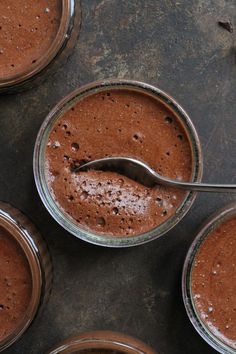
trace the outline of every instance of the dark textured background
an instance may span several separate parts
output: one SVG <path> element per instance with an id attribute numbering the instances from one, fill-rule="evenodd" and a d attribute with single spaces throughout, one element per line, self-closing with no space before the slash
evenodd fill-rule
<path id="1" fill-rule="evenodd" d="M 210 354 L 214 352 L 197 334 L 188 320 L 182 303 L 180 281 L 184 257 L 198 227 L 209 214 L 233 199 L 231 195 L 199 195 L 192 209 L 176 228 L 160 239 L 148 244 L 130 249 L 107 249 L 89 245 L 75 238 L 58 226 L 45 210 L 36 192 L 32 171 L 32 156 L 34 143 L 38 129 L 49 110 L 65 95 L 79 86 L 97 79 L 115 77 L 137 79 L 156 85 L 176 98 L 188 112 L 199 132 L 204 154 L 204 177 L 205 181 L 235 182 L 236 154 L 236 48 L 236 5 L 235 0 L 142 0 L 83 0 L 81 4 L 82 10 L 82 26 L 80 36 L 73 54 L 54 76 L 49 78 L 40 86 L 23 93 L 0 97 L 0 184 L 1 188 L 0 199 L 11 203 L 31 216 L 48 242 L 54 261 L 54 284 L 51 299 L 45 310 L 19 342 L 6 351 L 7 354 L 42 354 L 58 341 L 78 332 L 99 329 L 108 329 L 122 331 L 144 340 L 162 354 Z M 218 20 L 229 20 L 235 25 L 235 31 L 231 34 L 217 25 Z"/>

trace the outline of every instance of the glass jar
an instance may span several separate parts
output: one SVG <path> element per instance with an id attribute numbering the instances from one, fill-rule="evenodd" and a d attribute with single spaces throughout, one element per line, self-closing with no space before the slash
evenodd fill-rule
<path id="1" fill-rule="evenodd" d="M 97 331 L 95 332 L 83 333 L 83 334 L 70 338 L 62 342 L 49 351 L 48 354 L 71 354 L 88 353 L 92 353 L 96 354 L 96 352 L 100 354 L 105 353 L 109 354 L 113 353 L 128 354 L 155 354 L 156 352 L 150 347 L 144 343 L 139 340 L 124 334 L 115 332 L 107 331 Z"/>
<path id="2" fill-rule="evenodd" d="M 84 229 L 59 209 L 50 192 L 46 181 L 45 170 L 45 151 L 47 144 L 49 135 L 56 121 L 77 102 L 83 98 L 98 92 L 103 92 L 109 90 L 127 90 L 142 93 L 153 98 L 165 106 L 175 114 L 186 133 L 191 148 L 192 160 L 192 172 L 191 181 L 196 182 L 201 180 L 203 165 L 201 149 L 199 139 L 195 129 L 188 115 L 174 99 L 159 89 L 145 83 L 135 81 L 114 79 L 115 80 L 108 80 L 98 81 L 84 86 L 70 94 L 57 104 L 51 112 L 47 116 L 40 129 L 35 143 L 33 167 L 36 186 L 40 196 L 46 208 L 56 221 L 69 232 L 79 238 L 94 244 L 110 247 L 126 247 L 138 245 L 155 239 L 166 233 L 178 223 L 189 210 L 196 196 L 192 191 L 186 192 L 185 196 L 173 215 L 161 224 L 149 231 L 139 235 L 126 237 L 116 237 L 94 233 Z"/>
<path id="3" fill-rule="evenodd" d="M 188 251 L 185 261 L 183 269 L 182 280 L 182 291 L 183 299 L 186 311 L 191 322 L 196 330 L 205 341 L 216 350 L 220 353 L 225 354 L 235 354 L 236 350 L 229 346 L 218 338 L 207 326 L 201 319 L 200 315 L 195 305 L 194 299 L 192 291 L 192 272 L 195 261 L 195 258 L 202 245 L 208 236 L 210 234 L 224 222 L 236 216 L 236 202 L 228 205 L 210 217 L 204 224 L 195 238 Z"/>
<path id="4" fill-rule="evenodd" d="M 55 72 L 65 58 L 68 57 L 76 42 L 80 28 L 81 21 L 80 4 L 80 0 L 58 0 L 61 10 L 61 14 L 60 23 L 55 37 L 48 49 L 39 59 L 32 61 L 32 65 L 17 72 L 11 75 L 2 77 L 0 79 L 0 93 L 7 93 L 21 90 L 26 88 L 30 88 L 35 82 L 38 83 L 44 79 L 49 74 Z M 46 8 L 44 12 L 49 12 L 50 8 Z M 19 25 L 22 29 L 24 27 L 20 24 Z"/>
<path id="5" fill-rule="evenodd" d="M 52 265 L 50 256 L 46 245 L 34 225 L 30 222 L 26 216 L 22 214 L 19 210 L 5 203 L 0 202 L 0 227 L 8 233 L 14 240 L 17 246 L 19 246 L 28 263 L 31 277 L 31 294 L 28 306 L 24 313 L 24 315 L 20 321 L 17 321 L 16 325 L 9 335 L 0 340 L 0 352 L 7 348 L 20 338 L 34 320 L 36 315 L 48 299 L 50 293 L 52 281 Z"/>

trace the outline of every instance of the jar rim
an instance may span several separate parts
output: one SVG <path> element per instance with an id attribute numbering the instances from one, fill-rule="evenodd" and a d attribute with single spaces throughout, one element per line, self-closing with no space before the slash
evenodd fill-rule
<path id="1" fill-rule="evenodd" d="M 0 351 L 5 349 L 14 343 L 27 329 L 35 317 L 39 307 L 42 293 L 42 277 L 41 266 L 37 254 L 37 247 L 34 242 L 31 236 L 24 227 L 17 222 L 8 212 L 4 210 L 5 203 L 0 202 L 0 226 L 8 232 L 14 239 L 23 252 L 28 262 L 30 270 L 32 282 L 31 297 L 30 301 L 23 317 L 13 331 L 0 342 Z"/>
<path id="2" fill-rule="evenodd" d="M 31 67 L 18 72 L 16 74 L 7 76 L 0 80 L 0 89 L 10 87 L 21 83 L 29 80 L 38 74 L 49 65 L 59 52 L 68 36 L 68 32 L 70 29 L 70 18 L 73 14 L 73 10 L 71 0 L 60 0 L 62 8 L 61 13 L 61 17 L 60 24 L 55 37 L 53 41 L 48 49 L 41 58 L 37 61 L 37 65 L 31 68 Z"/>
<path id="3" fill-rule="evenodd" d="M 108 79 L 96 81 L 81 87 L 72 92 L 61 100 L 49 113 L 42 124 L 37 136 L 35 144 L 33 162 L 34 177 L 37 189 L 43 203 L 46 208 L 55 220 L 65 229 L 75 236 L 85 241 L 98 245 L 108 247 L 129 247 L 134 246 L 148 242 L 157 238 L 164 234 L 175 226 L 184 216 L 188 211 L 196 198 L 196 192 L 188 191 L 182 202 L 178 207 L 174 215 L 161 224 L 149 231 L 138 235 L 126 237 L 111 236 L 98 234 L 84 229 L 63 214 L 59 207 L 56 204 L 49 191 L 45 180 L 43 159 L 48 136 L 53 124 L 60 116 L 82 98 L 99 92 L 114 89 L 126 89 L 149 95 L 166 106 L 174 112 L 186 132 L 192 152 L 192 172 L 191 181 L 199 182 L 201 180 L 203 168 L 201 144 L 196 131 L 190 118 L 180 105 L 168 94 L 156 87 L 139 81 L 120 79 Z"/>
<path id="4" fill-rule="evenodd" d="M 75 353 L 74 351 L 95 349 L 116 350 L 128 354 L 155 354 L 156 352 L 150 347 L 146 344 L 140 340 L 125 334 L 117 332 L 109 331 L 95 331 L 91 332 L 86 332 L 76 336 L 69 338 L 57 345 L 46 354 L 71 354 Z"/>
<path id="5" fill-rule="evenodd" d="M 193 241 L 188 250 L 183 267 L 182 278 L 182 296 L 186 312 L 191 322 L 195 329 L 198 333 L 209 345 L 222 354 L 235 354 L 236 350 L 229 346 L 214 335 L 202 321 L 199 316 L 198 312 L 195 308 L 194 303 L 192 296 L 191 289 L 191 278 L 192 266 L 194 262 L 196 254 L 205 240 L 208 236 L 213 231 L 221 224 L 225 221 L 235 216 L 236 216 L 236 202 L 231 202 L 233 203 L 228 204 L 216 212 L 207 219 L 203 224 Z"/>

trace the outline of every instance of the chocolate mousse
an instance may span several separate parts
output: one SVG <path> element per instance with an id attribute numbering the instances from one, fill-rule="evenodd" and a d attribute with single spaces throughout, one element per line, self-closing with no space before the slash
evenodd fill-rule
<path id="1" fill-rule="evenodd" d="M 24 317 L 27 308 L 30 302 L 31 297 L 32 285 L 31 274 L 28 262 L 23 251 L 12 235 L 9 234 L 4 228 L 0 226 L 0 304 L 0 342 L 4 340 L 9 335 L 14 332 L 14 331 Z"/>
<path id="2" fill-rule="evenodd" d="M 44 56 L 51 46 L 55 38 L 59 28 L 61 16 L 61 1 L 57 0 L 39 0 L 34 2 L 27 0 L 6 0 L 0 2 L 0 78 L 16 75 L 36 66 L 38 61 Z"/>
<path id="3" fill-rule="evenodd" d="M 202 243 L 193 263 L 191 286 L 192 294 L 196 310 L 202 322 L 206 325 L 210 332 L 221 341 L 236 350 L 236 216 L 221 223 L 216 229 L 212 231 Z"/>
<path id="4" fill-rule="evenodd" d="M 84 228 L 100 234 L 104 234 L 112 236 L 132 236 L 146 232 L 156 227 L 172 216 L 183 201 L 185 195 L 184 191 L 159 186 L 149 188 L 125 176 L 115 172 L 91 171 L 77 173 L 76 168 L 87 161 L 107 156 L 127 156 L 136 158 L 146 162 L 162 175 L 172 178 L 186 181 L 190 179 L 192 171 L 192 159 L 190 143 L 184 130 L 177 116 L 167 107 L 155 99 L 145 94 L 123 89 L 113 89 L 90 95 L 78 101 L 55 122 L 48 139 L 45 155 L 45 164 L 47 181 L 51 194 L 62 211 Z"/>

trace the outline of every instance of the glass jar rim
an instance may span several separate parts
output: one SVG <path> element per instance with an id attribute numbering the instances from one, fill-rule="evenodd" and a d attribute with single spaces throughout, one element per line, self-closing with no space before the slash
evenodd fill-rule
<path id="1" fill-rule="evenodd" d="M 213 334 L 208 328 L 201 320 L 196 309 L 195 308 L 191 292 L 191 277 L 192 267 L 196 255 L 201 246 L 210 233 L 221 224 L 232 217 L 236 216 L 236 202 L 231 202 L 233 203 L 228 204 L 216 212 L 207 219 L 203 224 L 190 246 L 186 256 L 183 268 L 182 277 L 182 295 L 185 308 L 190 321 L 200 336 L 211 346 L 221 354 L 235 354 L 236 350 L 224 343 Z"/>
<path id="2" fill-rule="evenodd" d="M 22 71 L 15 73 L 17 74 L 7 76 L 0 80 L 0 89 L 16 85 L 29 80 L 33 77 L 40 73 L 43 69 L 47 67 L 57 55 L 62 47 L 64 42 L 67 38 L 70 25 L 70 17 L 73 12 L 72 4 L 72 0 L 60 0 L 62 5 L 61 18 L 60 24 L 56 35 L 52 43 L 49 48 L 44 54 L 37 62 L 37 64 L 32 68 L 28 68 Z"/>
<path id="3" fill-rule="evenodd" d="M 83 86 L 72 92 L 61 100 L 49 113 L 42 124 L 37 136 L 35 144 L 33 162 L 34 177 L 37 189 L 43 203 L 46 208 L 55 220 L 65 229 L 75 236 L 85 241 L 98 245 L 108 247 L 129 247 L 134 246 L 148 242 L 157 238 L 164 234 L 175 226 L 184 216 L 188 211 L 196 198 L 196 193 L 191 191 L 187 192 L 185 197 L 180 205 L 176 210 L 175 214 L 161 224 L 145 233 L 134 236 L 126 237 L 121 237 L 98 234 L 85 230 L 80 227 L 70 219 L 64 215 L 53 199 L 46 183 L 44 173 L 44 150 L 46 146 L 48 136 L 53 124 L 61 115 L 71 107 L 80 99 L 86 96 L 103 91 L 114 89 L 118 89 L 129 90 L 149 95 L 160 102 L 174 112 L 186 132 L 192 152 L 192 175 L 191 180 L 196 182 L 201 180 L 203 168 L 201 145 L 196 131 L 191 120 L 187 114 L 183 109 L 173 98 L 163 91 L 151 85 L 139 81 L 120 79 L 108 79 L 106 80 L 99 80 Z"/>
<path id="4" fill-rule="evenodd" d="M 28 262 L 31 274 L 32 283 L 31 298 L 27 308 L 24 316 L 12 332 L 0 342 L 0 351 L 4 350 L 11 345 L 24 333 L 31 323 L 35 317 L 39 307 L 41 298 L 42 283 L 42 279 L 41 266 L 37 254 L 37 248 L 32 239 L 31 236 L 24 227 L 17 222 L 8 212 L 3 209 L 6 204 L 0 201 L 0 226 L 7 231 L 14 239 L 22 250 Z"/>
<path id="5" fill-rule="evenodd" d="M 131 354 L 157 354 L 153 349 L 146 344 L 140 340 L 125 334 L 117 332 L 109 331 L 95 331 L 91 332 L 86 332 L 79 335 L 69 338 L 53 348 L 46 354 L 72 354 L 80 350 L 100 349 L 109 350 L 116 350 L 122 353 Z"/>

